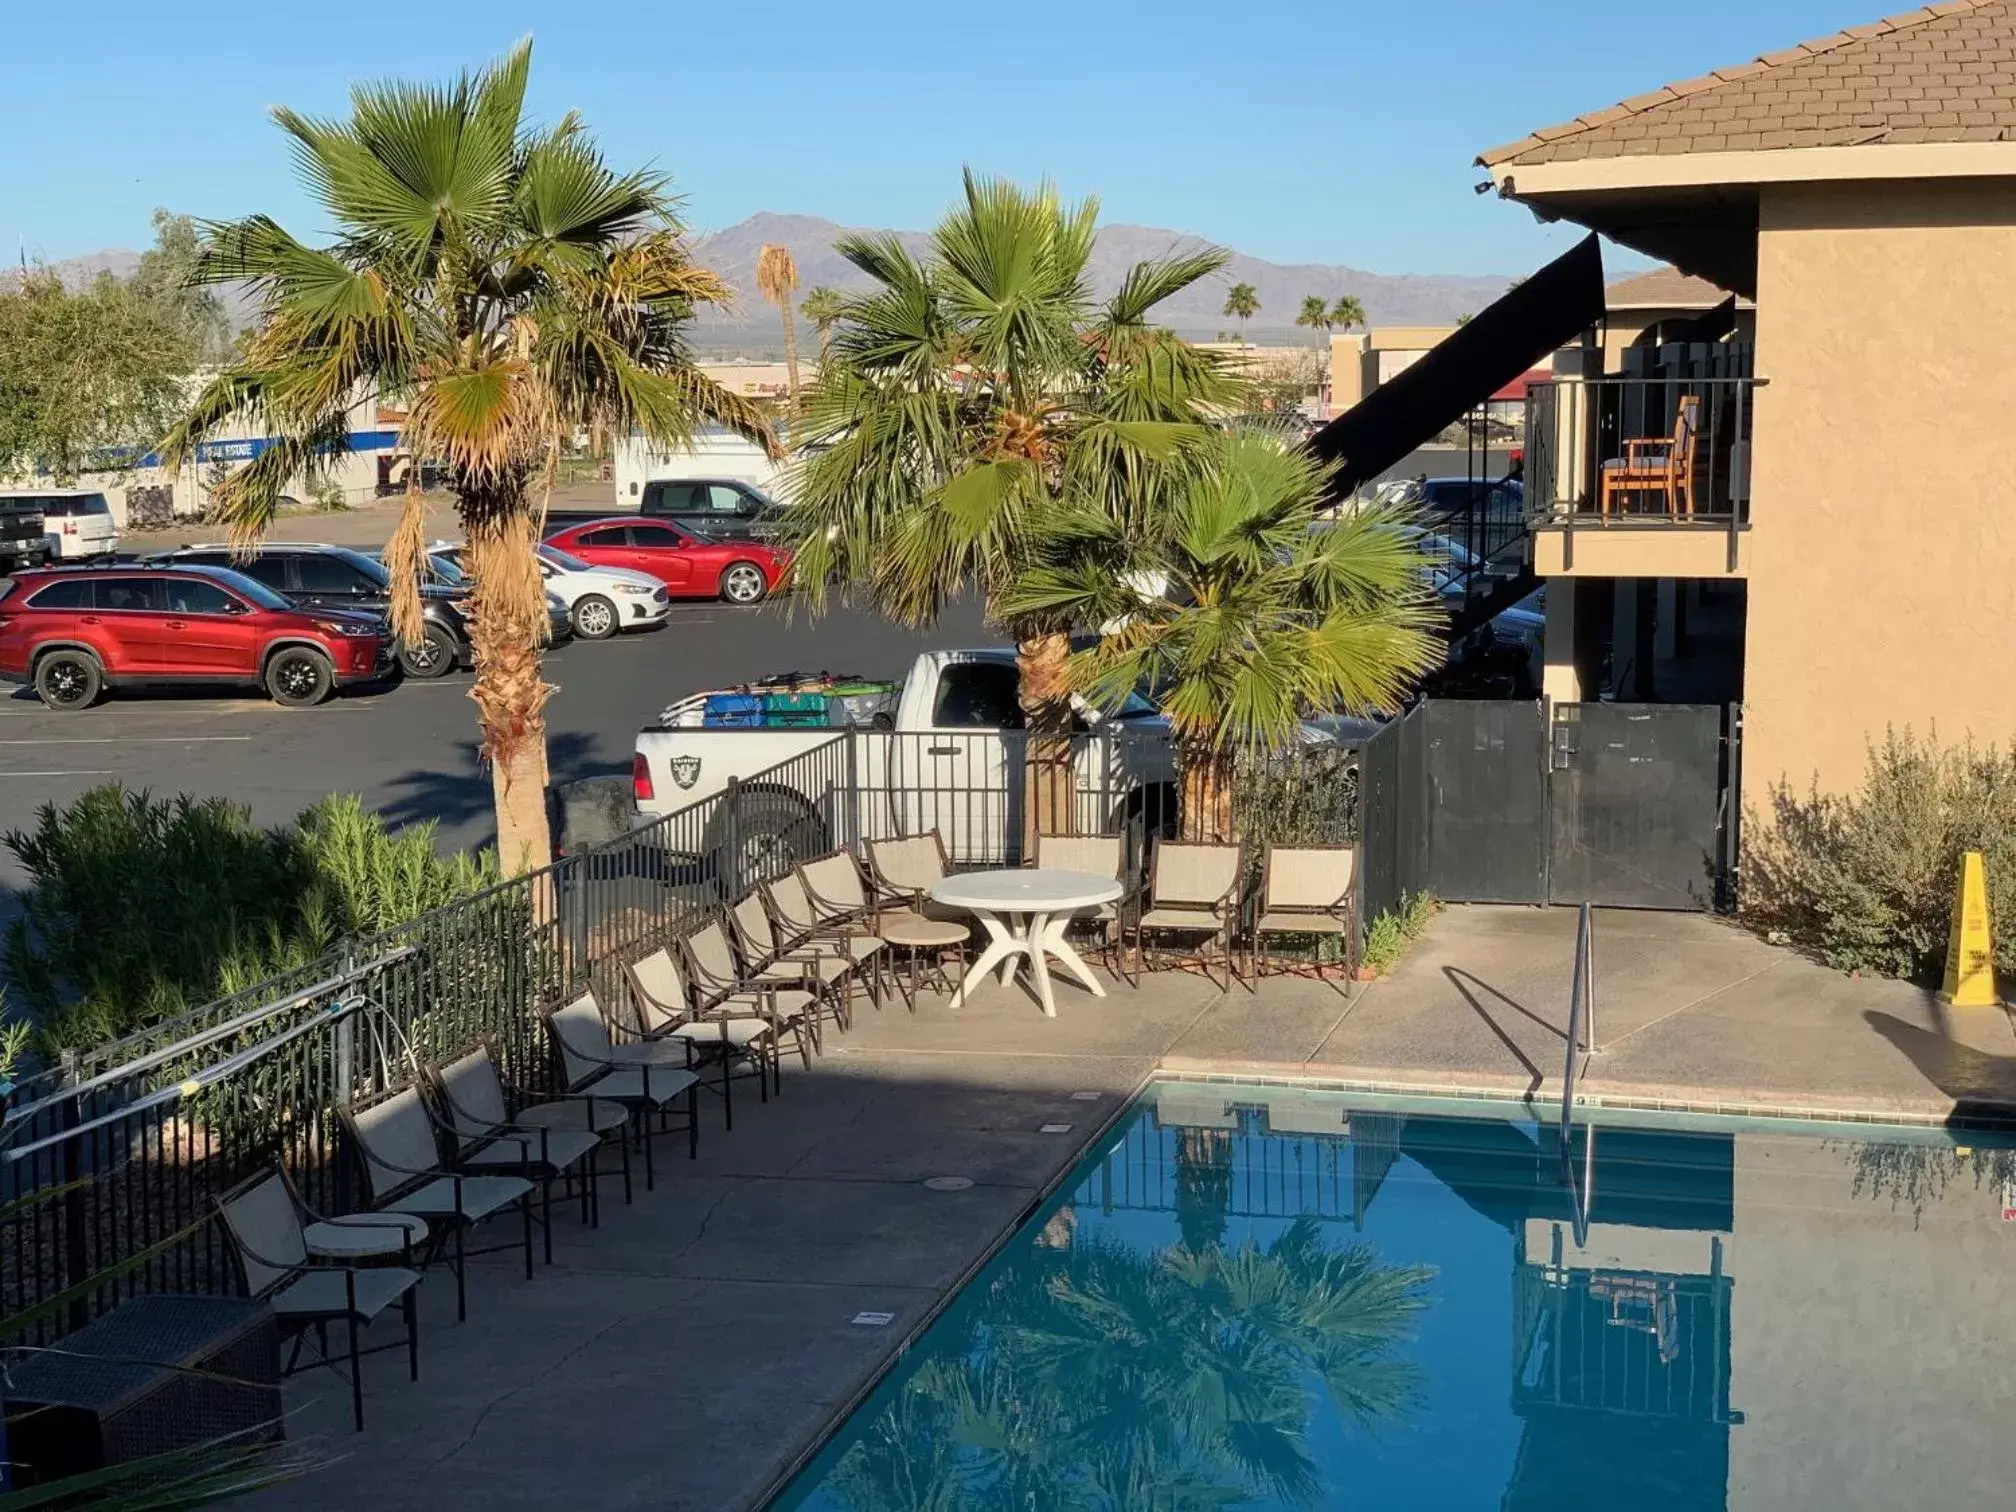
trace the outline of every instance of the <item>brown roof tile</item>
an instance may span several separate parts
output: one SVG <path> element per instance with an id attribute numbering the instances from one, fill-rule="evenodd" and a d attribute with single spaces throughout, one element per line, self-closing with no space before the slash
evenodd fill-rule
<path id="1" fill-rule="evenodd" d="M 1729 292 L 1702 278 L 1687 274 L 1671 266 L 1661 266 L 1610 284 L 1606 291 L 1606 305 L 1612 309 L 1649 308 L 1708 309 L 1726 300 Z"/>
<path id="2" fill-rule="evenodd" d="M 1903 141 L 2016 140 L 2016 0 L 1947 0 L 1765 55 L 1754 61 L 1651 91 L 1479 155 L 1479 163 L 1490 167 L 1615 156 L 1710 151 L 1755 145 L 1760 132 L 1768 149 Z"/>

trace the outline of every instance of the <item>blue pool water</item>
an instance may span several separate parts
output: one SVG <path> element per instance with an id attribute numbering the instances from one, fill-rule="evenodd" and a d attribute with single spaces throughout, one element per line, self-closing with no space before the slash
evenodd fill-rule
<path id="1" fill-rule="evenodd" d="M 2008 1506 L 2016 1489 L 2016 1156 L 2007 1140 L 1935 1131 L 1602 1115 L 1567 1140 L 1518 1106 L 1170 1082 L 1145 1093 L 859 1407 L 774 1505 L 830 1512 L 1133 1512 L 1356 1507 L 1565 1512 Z"/>

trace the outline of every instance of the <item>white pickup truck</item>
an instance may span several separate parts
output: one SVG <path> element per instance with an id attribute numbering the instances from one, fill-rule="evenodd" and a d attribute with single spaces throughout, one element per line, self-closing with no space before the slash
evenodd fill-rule
<path id="1" fill-rule="evenodd" d="M 636 738 L 632 785 L 640 822 L 695 806 L 737 784 L 733 804 L 719 804 L 704 820 L 707 834 L 666 839 L 673 848 L 708 851 L 741 873 L 766 872 L 842 844 L 893 833 L 939 832 L 954 862 L 997 865 L 1021 860 L 1024 825 L 1024 735 L 1015 653 L 1006 647 L 920 654 L 889 708 L 852 732 L 825 724 L 791 728 L 703 728 L 699 698 L 676 704 Z M 1127 831 L 1136 838 L 1171 831 L 1176 815 L 1175 763 L 1166 720 L 1149 700 L 1136 696 L 1111 716 L 1080 707 L 1074 719 L 1073 762 L 1075 821 L 1082 833 Z M 1375 727 L 1353 721 L 1321 721 L 1306 728 L 1305 740 L 1326 743 L 1357 740 Z"/>

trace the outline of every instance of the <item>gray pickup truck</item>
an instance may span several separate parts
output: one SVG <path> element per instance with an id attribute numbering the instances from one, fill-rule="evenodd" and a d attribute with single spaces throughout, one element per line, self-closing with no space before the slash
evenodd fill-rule
<path id="1" fill-rule="evenodd" d="M 0 574 L 46 564 L 51 555 L 46 533 L 44 514 L 39 497 L 0 493 Z"/>

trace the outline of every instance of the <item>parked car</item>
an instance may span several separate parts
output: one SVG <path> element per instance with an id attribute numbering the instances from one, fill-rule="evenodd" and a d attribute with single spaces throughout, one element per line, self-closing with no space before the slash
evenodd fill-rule
<path id="1" fill-rule="evenodd" d="M 645 517 L 668 519 L 690 531 L 714 540 L 773 540 L 778 534 L 783 508 L 755 484 L 738 478 L 717 477 L 650 481 L 644 485 L 640 510 Z"/>
<path id="2" fill-rule="evenodd" d="M 51 710 L 72 711 L 92 706 L 107 689 L 205 683 L 258 686 L 283 707 L 303 707 L 323 702 L 336 688 L 397 675 L 390 631 L 380 615 L 300 607 L 249 576 L 215 567 L 179 564 L 171 568 L 81 568 L 25 571 L 0 584 L 0 680 L 30 684 Z"/>
<path id="3" fill-rule="evenodd" d="M 190 547 L 149 558 L 150 563 L 206 565 L 238 569 L 305 607 L 363 610 L 383 617 L 390 612 L 391 578 L 380 560 L 351 548 L 320 543 L 272 543 L 260 546 L 251 559 L 240 565 L 227 545 L 211 544 Z M 404 674 L 420 680 L 438 677 L 469 661 L 469 633 L 461 602 L 466 592 L 439 585 L 423 585 L 421 593 L 426 632 L 420 642 L 397 642 L 396 654 Z M 555 637 L 562 640 L 572 635 L 564 606 L 553 600 L 549 602 Z"/>
<path id="4" fill-rule="evenodd" d="M 46 526 L 39 493 L 0 492 L 0 574 L 42 565 L 50 559 L 51 551 L 46 535 Z"/>
<path id="5" fill-rule="evenodd" d="M 116 551 L 120 536 L 112 510 L 102 491 L 82 489 L 49 489 L 34 491 L 8 491 L 0 494 L 0 513 L 19 508 L 39 509 L 43 520 L 43 539 L 49 559 L 70 560 L 109 557 Z"/>
<path id="6" fill-rule="evenodd" d="M 656 627 L 669 615 L 670 596 L 663 582 L 647 574 L 623 568 L 596 566 L 544 542 L 536 550 L 547 591 L 564 605 L 575 635 L 586 640 L 604 639 L 625 630 Z M 452 588 L 465 584 L 462 546 L 441 541 L 429 549 L 429 562 L 443 584 Z"/>
<path id="7" fill-rule="evenodd" d="M 595 566 L 623 568 L 645 573 L 663 583 L 672 598 L 720 598 L 734 605 L 753 605 L 778 589 L 789 576 L 789 554 L 754 540 L 715 541 L 667 520 L 614 517 L 575 524 L 547 536 L 547 544 Z"/>

